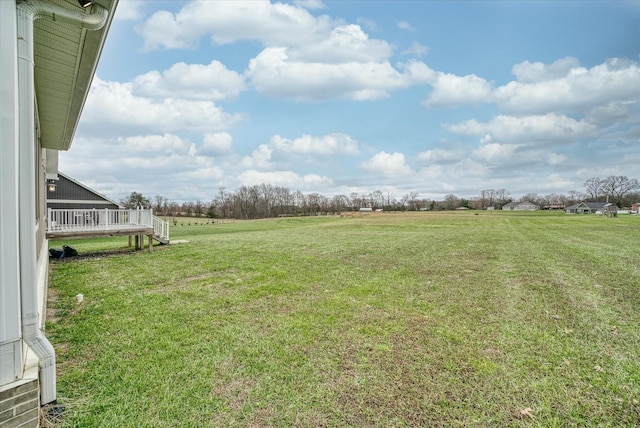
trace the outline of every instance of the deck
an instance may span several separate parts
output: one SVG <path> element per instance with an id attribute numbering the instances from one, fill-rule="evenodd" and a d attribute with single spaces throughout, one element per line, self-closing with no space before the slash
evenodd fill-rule
<path id="1" fill-rule="evenodd" d="M 47 239 L 76 239 L 80 238 L 129 236 L 129 245 L 135 240 L 135 249 L 144 249 L 144 237 L 148 237 L 148 249 L 152 252 L 154 239 L 163 244 L 169 243 L 169 223 L 154 216 L 152 210 L 104 209 L 48 209 L 47 228 L 46 235 Z"/>

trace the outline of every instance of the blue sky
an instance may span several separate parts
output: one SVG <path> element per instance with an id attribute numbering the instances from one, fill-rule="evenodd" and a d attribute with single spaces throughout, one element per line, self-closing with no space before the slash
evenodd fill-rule
<path id="1" fill-rule="evenodd" d="M 317 0 L 286 2 L 213 0 L 194 2 L 121 0 L 70 152 L 60 154 L 60 170 L 117 200 L 136 190 L 151 198 L 158 194 L 176 202 L 213 199 L 220 186 L 232 192 L 241 186 L 266 183 L 329 196 L 371 193 L 378 189 L 397 198 L 414 191 L 422 198 L 441 199 L 448 194 L 469 198 L 479 195 L 481 189 L 505 189 L 515 198 L 530 192 L 544 194 L 583 191 L 586 178 L 622 175 L 640 179 L 640 2 L 620 1 L 323 1 Z"/>

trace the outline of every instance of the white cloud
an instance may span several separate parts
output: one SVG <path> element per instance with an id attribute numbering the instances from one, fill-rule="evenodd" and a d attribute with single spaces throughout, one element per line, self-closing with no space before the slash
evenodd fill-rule
<path id="1" fill-rule="evenodd" d="M 419 153 L 418 158 L 419 160 L 429 162 L 441 162 L 458 161 L 466 155 L 465 151 L 461 149 L 457 149 L 447 150 L 439 148 L 434 148 L 436 149 L 429 150 Z"/>
<path id="2" fill-rule="evenodd" d="M 394 51 L 387 41 L 371 38 L 358 24 L 347 24 L 324 15 L 315 17 L 306 9 L 295 5 L 260 1 L 235 1 L 231 2 L 196 2 L 185 5 L 178 13 L 157 12 L 138 29 L 144 38 L 146 49 L 167 48 L 183 49 L 192 47 L 206 34 L 210 34 L 214 44 L 224 44 L 244 40 L 257 41 L 266 47 L 250 61 L 245 75 L 259 93 L 280 98 L 290 98 L 300 101 L 317 101 L 331 99 L 372 100 L 388 97 L 391 91 L 422 83 L 412 71 L 418 68 L 413 64 L 398 64 L 403 71 L 395 68 L 388 62 Z M 162 88 L 161 95 L 175 90 L 186 91 L 192 96 L 222 98 L 234 97 L 244 88 L 238 76 L 222 67 L 217 68 L 229 77 L 217 86 L 198 84 L 197 80 L 186 78 L 179 82 L 177 76 L 195 74 L 194 70 L 181 71 L 170 78 L 165 71 L 161 77 L 156 71 L 140 77 L 139 87 L 144 88 L 147 81 L 155 92 Z M 414 42 L 412 52 L 417 55 L 424 55 L 426 48 Z"/>
<path id="3" fill-rule="evenodd" d="M 273 167 L 272 158 L 273 148 L 266 144 L 260 144 L 257 149 L 254 150 L 250 156 L 245 156 L 242 161 L 242 166 L 246 168 L 252 168 L 269 169 Z"/>
<path id="4" fill-rule="evenodd" d="M 414 41 L 409 48 L 406 49 L 401 52 L 405 55 L 409 55 L 417 57 L 421 57 L 425 56 L 428 52 L 428 47 Z"/>
<path id="5" fill-rule="evenodd" d="M 213 60 L 209 65 L 197 64 L 187 64 L 183 62 L 177 63 L 161 73 L 157 71 L 152 71 L 136 77 L 133 81 L 133 95 L 144 96 L 154 98 L 180 98 L 200 100 L 221 100 L 237 98 L 240 92 L 246 89 L 243 76 L 234 71 L 227 69 L 221 62 Z"/>
<path id="6" fill-rule="evenodd" d="M 362 163 L 361 165 L 364 170 L 385 176 L 386 177 L 399 177 L 413 174 L 413 172 L 406 162 L 404 154 L 396 152 L 390 154 L 383 151 L 376 154 L 369 160 Z"/>
<path id="7" fill-rule="evenodd" d="M 446 128 L 452 132 L 465 135 L 473 135 L 481 137 L 485 140 L 514 143 L 558 142 L 572 142 L 585 137 L 594 136 L 598 130 L 594 125 L 565 116 L 554 114 L 519 117 L 501 115 L 494 117 L 490 122 L 482 123 L 472 119 L 455 125 L 446 125 Z"/>
<path id="8" fill-rule="evenodd" d="M 138 30 L 145 40 L 144 48 L 148 50 L 161 48 L 178 49 L 187 49 L 195 47 L 201 38 L 207 34 L 211 34 L 211 40 L 216 44 L 225 44 L 240 40 L 259 41 L 267 46 L 289 46 L 292 42 L 302 46 L 318 40 L 330 29 L 333 23 L 327 16 L 314 17 L 304 8 L 293 5 L 255 0 L 246 1 L 236 0 L 219 2 L 190 2 L 175 14 L 165 11 L 159 11 L 152 15 Z"/>
<path id="9" fill-rule="evenodd" d="M 134 20 L 132 21 L 140 20 L 143 16 L 142 9 L 144 5 L 144 2 L 133 0 L 120 0 L 117 7 L 116 12 L 114 19 L 119 20 Z"/>
<path id="10" fill-rule="evenodd" d="M 121 143 L 117 154 L 122 156 L 147 154 L 153 154 L 155 156 L 162 155 L 187 155 L 194 150 L 194 145 L 190 142 L 172 134 L 166 134 L 162 135 L 151 135 L 123 137 L 117 139 Z"/>
<path id="11" fill-rule="evenodd" d="M 323 1 L 321 0 L 296 0 L 293 2 L 297 5 L 306 9 L 312 10 L 316 10 L 323 9 L 326 7 Z"/>
<path id="12" fill-rule="evenodd" d="M 251 80 L 256 90 L 260 93 L 271 96 L 295 99 L 301 101 L 315 101 L 338 98 L 356 100 L 372 100 L 388 97 L 391 91 L 410 86 L 422 78 L 416 71 L 424 72 L 425 67 L 421 68 L 414 63 L 407 64 L 404 74 L 400 73 L 387 62 L 374 62 L 331 64 L 316 62 L 296 62 L 289 59 L 287 48 L 268 48 L 251 60 L 246 74 Z"/>
<path id="13" fill-rule="evenodd" d="M 333 29 L 327 37 L 314 43 L 298 48 L 289 48 L 287 57 L 293 62 L 320 63 L 328 64 L 359 63 L 378 63 L 386 61 L 392 54 L 392 50 L 388 43 L 382 40 L 370 39 L 360 26 L 352 24 L 339 26 Z"/>
<path id="14" fill-rule="evenodd" d="M 513 157 L 518 147 L 518 146 L 511 144 L 505 144 L 491 143 L 489 144 L 482 145 L 473 152 L 474 157 L 484 162 L 492 164 L 499 164 L 508 163 Z"/>
<path id="15" fill-rule="evenodd" d="M 434 179 L 439 177 L 444 173 L 444 168 L 442 165 L 434 164 L 420 169 L 417 175 L 421 178 L 425 178 Z"/>
<path id="16" fill-rule="evenodd" d="M 232 151 L 233 138 L 229 133 L 223 132 L 218 133 L 206 133 L 203 138 L 203 142 L 199 152 L 205 155 L 222 155 L 231 153 Z"/>
<path id="17" fill-rule="evenodd" d="M 415 31 L 415 29 L 409 22 L 405 21 L 401 21 L 397 23 L 397 27 L 400 29 L 408 31 Z"/>
<path id="18" fill-rule="evenodd" d="M 93 81 L 92 86 L 83 111 L 82 136 L 98 135 L 164 133 L 171 133 L 179 131 L 200 132 L 214 132 L 228 129 L 237 123 L 243 117 L 237 113 L 233 115 L 226 113 L 212 102 L 206 101 L 194 101 L 169 98 L 154 100 L 133 95 L 132 83 L 124 83 L 105 81 L 96 76 Z"/>
<path id="19" fill-rule="evenodd" d="M 550 64 L 546 64 L 539 62 L 532 63 L 527 61 L 514 65 L 512 69 L 512 74 L 514 74 L 519 82 L 526 83 L 532 83 L 558 79 L 567 76 L 571 70 L 579 68 L 579 62 L 576 58 L 570 57 L 565 57 Z"/>
<path id="20" fill-rule="evenodd" d="M 559 153 L 549 153 L 548 156 L 548 161 L 549 165 L 553 165 L 553 166 L 562 164 L 567 160 L 567 156 L 565 154 Z"/>
<path id="21" fill-rule="evenodd" d="M 549 65 L 523 63 L 514 67 L 516 74 L 521 81 L 513 81 L 496 89 L 493 94 L 492 99 L 503 112 L 515 114 L 532 114 L 550 112 L 586 112 L 596 107 L 613 103 L 636 102 L 640 97 L 640 67 L 637 62 L 619 59 L 611 59 L 590 69 L 579 67 L 574 59 L 568 58 Z"/>
<path id="22" fill-rule="evenodd" d="M 270 145 L 276 150 L 289 154 L 296 154 L 316 156 L 327 156 L 344 155 L 353 156 L 359 154 L 359 149 L 358 142 L 348 135 L 342 134 L 330 134 L 317 137 L 305 134 L 300 137 L 293 140 L 284 138 L 278 135 L 271 137 Z"/>
<path id="23" fill-rule="evenodd" d="M 333 181 L 328 177 L 315 174 L 309 174 L 301 176 L 292 171 L 278 171 L 262 172 L 254 170 L 247 170 L 239 175 L 238 179 L 241 184 L 249 186 L 267 183 L 277 186 L 282 186 L 291 189 L 296 189 L 314 191 L 325 188 L 329 188 L 333 185 Z"/>
<path id="24" fill-rule="evenodd" d="M 206 199 L 211 192 L 211 182 L 221 179 L 224 175 L 222 167 L 215 164 L 214 159 L 198 152 L 193 143 L 176 135 L 166 134 L 162 135 L 143 135 L 114 138 L 93 138 L 77 137 L 71 153 L 61 153 L 59 166 L 61 170 L 116 199 L 122 198 L 134 190 L 149 196 L 160 194 L 170 199 L 180 201 L 185 200 Z M 100 178 L 94 185 L 90 184 L 92 177 Z"/>
<path id="25" fill-rule="evenodd" d="M 453 107 L 465 104 L 471 104 L 483 102 L 488 102 L 491 94 L 491 84 L 485 80 L 475 75 L 457 76 L 452 74 L 442 73 L 438 72 L 434 81 L 431 82 L 433 90 L 424 102 L 424 105 L 429 108 L 449 107 Z"/>

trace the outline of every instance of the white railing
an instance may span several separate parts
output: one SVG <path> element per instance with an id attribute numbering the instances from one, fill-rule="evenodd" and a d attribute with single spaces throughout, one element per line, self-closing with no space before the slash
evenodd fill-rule
<path id="1" fill-rule="evenodd" d="M 153 228 L 155 234 L 167 240 L 169 239 L 169 223 L 154 216 L 152 210 L 134 209 L 56 209 L 48 208 L 47 232 L 75 232 L 124 229 L 132 227 L 138 227 Z"/>
<path id="2" fill-rule="evenodd" d="M 155 216 L 152 216 L 153 222 L 154 234 L 159 236 L 169 241 L 169 222 L 161 219 Z"/>

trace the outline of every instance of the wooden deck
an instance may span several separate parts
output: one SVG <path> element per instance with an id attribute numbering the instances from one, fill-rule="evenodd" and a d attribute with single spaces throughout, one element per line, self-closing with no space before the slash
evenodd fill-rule
<path id="1" fill-rule="evenodd" d="M 135 240 L 135 249 L 144 249 L 144 236 L 148 237 L 148 248 L 151 253 L 153 249 L 154 232 L 153 228 L 143 227 L 121 227 L 123 228 L 101 229 L 92 230 L 88 229 L 76 230 L 63 230 L 57 231 L 55 230 L 47 231 L 46 235 L 47 239 L 77 239 L 99 237 L 108 237 L 129 236 L 129 245 L 132 245 L 132 240 Z"/>
<path id="2" fill-rule="evenodd" d="M 47 239 L 77 239 L 97 237 L 106 237 L 129 236 L 129 243 L 130 247 L 135 237 L 135 249 L 144 249 L 144 237 L 148 236 L 148 246 L 150 253 L 153 249 L 153 239 L 163 244 L 169 243 L 168 223 L 153 216 L 151 210 L 70 210 L 48 209 L 48 227 L 46 233 Z"/>

